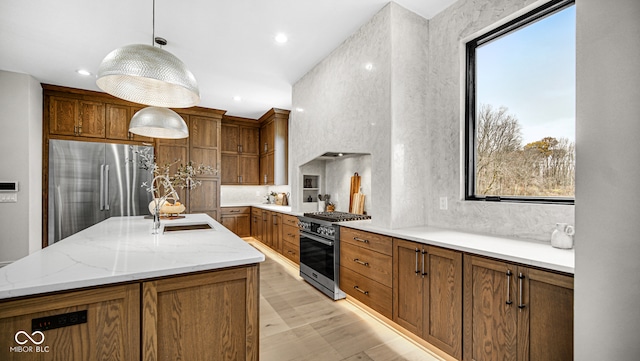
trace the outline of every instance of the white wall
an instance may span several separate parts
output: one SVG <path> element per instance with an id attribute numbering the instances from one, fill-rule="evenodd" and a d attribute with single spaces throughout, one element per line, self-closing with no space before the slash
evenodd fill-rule
<path id="1" fill-rule="evenodd" d="M 40 84 L 29 75 L 0 71 L 0 130 L 0 181 L 19 181 L 18 203 L 0 203 L 0 264 L 14 261 L 32 252 L 41 248 L 42 184 L 42 90 Z"/>
<path id="2" fill-rule="evenodd" d="M 640 223 L 640 204 L 637 198 L 640 180 L 640 0 L 620 0 L 613 2 L 597 0 L 577 0 L 577 109 L 576 226 L 575 323 L 575 360 L 636 360 L 640 359 Z"/>
<path id="3" fill-rule="evenodd" d="M 290 174 L 297 174 L 299 166 L 326 152 L 350 152 L 371 154 L 371 180 L 371 193 L 367 194 L 368 210 L 377 224 L 384 227 L 393 228 L 421 224 L 426 216 L 422 211 L 424 182 L 422 176 L 428 166 L 422 162 L 426 127 L 424 121 L 427 91 L 426 82 L 427 73 L 426 56 L 428 33 L 427 20 L 391 2 L 293 86 L 293 108 L 303 108 L 304 112 L 292 112 L 290 124 L 290 149 L 295 150 L 289 154 Z M 292 177 L 292 189 L 299 189 L 297 177 Z"/>

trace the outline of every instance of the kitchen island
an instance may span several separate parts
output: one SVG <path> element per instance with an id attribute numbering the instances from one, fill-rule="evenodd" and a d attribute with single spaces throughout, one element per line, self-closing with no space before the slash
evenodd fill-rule
<path id="1" fill-rule="evenodd" d="M 115 217 L 102 222 L 0 269 L 0 359 L 7 360 L 55 359 L 61 357 L 67 360 L 94 360 L 233 359 L 258 360 L 259 263 L 265 260 L 264 255 L 206 215 L 194 214 L 178 220 L 162 220 L 158 234 L 152 234 L 152 221 L 143 217 Z M 171 226 L 178 229 L 205 228 L 209 229 L 168 231 Z"/>

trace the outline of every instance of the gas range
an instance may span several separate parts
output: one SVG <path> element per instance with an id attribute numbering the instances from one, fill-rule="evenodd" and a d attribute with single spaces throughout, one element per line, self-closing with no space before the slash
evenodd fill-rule
<path id="1" fill-rule="evenodd" d="M 304 213 L 304 217 L 314 218 L 330 222 L 341 222 L 345 221 L 366 220 L 371 218 L 370 216 L 366 215 L 349 213 L 345 212 L 311 212 L 309 213 Z"/>
<path id="2" fill-rule="evenodd" d="M 340 232 L 340 227 L 335 223 L 347 221 L 370 219 L 370 216 L 340 212 L 311 212 L 299 217 L 300 247 L 300 275 L 308 282 L 334 300 L 346 297 L 345 293 L 339 288 Z"/>

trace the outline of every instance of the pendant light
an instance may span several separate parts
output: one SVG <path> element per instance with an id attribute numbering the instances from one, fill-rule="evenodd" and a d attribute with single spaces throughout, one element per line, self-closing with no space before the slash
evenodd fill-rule
<path id="1" fill-rule="evenodd" d="M 130 122 L 129 128 L 129 132 L 147 137 L 175 139 L 184 138 L 189 136 L 188 128 L 182 117 L 171 109 L 159 107 L 147 107 L 135 113 Z"/>
<path id="2" fill-rule="evenodd" d="M 151 45 L 139 44 L 128 45 L 114 50 L 107 55 L 99 66 L 96 84 L 104 91 L 116 97 L 138 103 L 158 107 L 185 108 L 197 105 L 200 100 L 199 90 L 195 78 L 182 61 L 172 54 L 154 45 L 154 41 L 161 45 L 166 45 L 166 40 L 155 37 L 155 0 L 153 0 L 153 29 Z"/>

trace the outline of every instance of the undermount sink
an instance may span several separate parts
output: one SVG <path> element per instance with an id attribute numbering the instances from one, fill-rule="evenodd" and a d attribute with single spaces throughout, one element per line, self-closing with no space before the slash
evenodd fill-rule
<path id="1" fill-rule="evenodd" d="M 180 231 L 203 230 L 212 230 L 213 228 L 210 224 L 206 223 L 201 223 L 203 224 L 171 225 L 165 225 L 164 228 L 163 233 Z"/>

